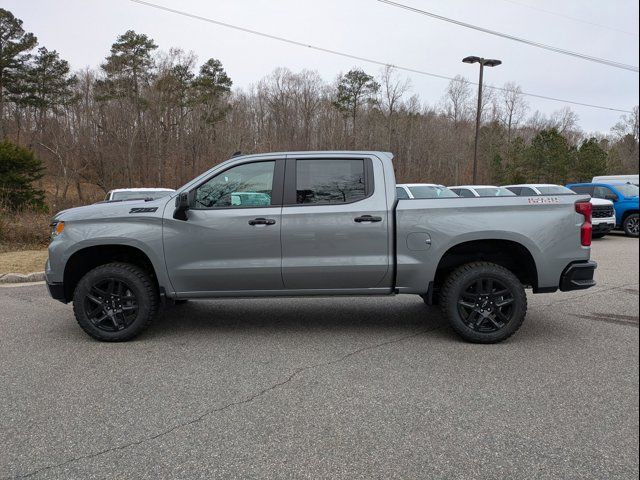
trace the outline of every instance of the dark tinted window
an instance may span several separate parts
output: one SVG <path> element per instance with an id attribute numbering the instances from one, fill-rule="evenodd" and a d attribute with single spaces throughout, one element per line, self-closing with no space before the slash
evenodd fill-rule
<path id="1" fill-rule="evenodd" d="M 396 192 L 398 200 L 399 199 L 409 199 L 409 197 L 404 188 L 400 187 L 396 187 Z"/>
<path id="2" fill-rule="evenodd" d="M 215 176 L 197 188 L 194 200 L 194 208 L 256 207 L 269 206 L 271 202 L 271 196 L 275 162 L 269 161 L 244 164 L 233 167 Z"/>
<path id="3" fill-rule="evenodd" d="M 591 186 L 573 186 L 569 188 L 576 193 L 581 194 L 583 194 L 592 195 L 593 191 L 593 187 Z"/>
<path id="4" fill-rule="evenodd" d="M 608 197 L 615 196 L 615 193 L 610 189 L 606 187 L 599 186 L 595 186 L 594 189 L 593 197 L 602 199 L 606 199 Z"/>
<path id="5" fill-rule="evenodd" d="M 467 197 L 465 198 L 475 197 L 475 196 L 470 190 L 466 189 L 451 189 L 452 191 L 461 197 Z"/>
<path id="6" fill-rule="evenodd" d="M 296 204 L 327 204 L 346 203 L 360 200 L 366 197 L 364 160 L 297 160 L 296 167 Z"/>
<path id="7" fill-rule="evenodd" d="M 521 196 L 533 196 L 537 195 L 535 191 L 532 189 L 528 187 L 523 187 L 520 193 Z"/>
<path id="8" fill-rule="evenodd" d="M 506 187 L 507 189 L 511 191 L 515 194 L 517 195 L 521 195 L 522 189 L 522 187 Z"/>

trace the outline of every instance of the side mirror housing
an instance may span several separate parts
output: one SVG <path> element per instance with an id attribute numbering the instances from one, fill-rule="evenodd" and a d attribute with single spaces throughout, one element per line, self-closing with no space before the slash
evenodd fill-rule
<path id="1" fill-rule="evenodd" d="M 175 198 L 175 208 L 173 214 L 173 218 L 179 220 L 185 221 L 188 219 L 187 212 L 190 207 L 192 196 L 192 192 L 182 192 Z"/>
<path id="2" fill-rule="evenodd" d="M 613 194 L 606 194 L 604 198 L 613 202 L 617 202 L 618 200 L 618 199 L 617 195 Z"/>

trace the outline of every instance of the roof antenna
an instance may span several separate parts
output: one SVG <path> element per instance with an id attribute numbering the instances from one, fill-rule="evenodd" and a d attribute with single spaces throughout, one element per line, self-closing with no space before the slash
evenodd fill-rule
<path id="1" fill-rule="evenodd" d="M 241 151 L 237 151 L 231 155 L 231 159 L 232 158 L 242 155 L 242 152 Z"/>

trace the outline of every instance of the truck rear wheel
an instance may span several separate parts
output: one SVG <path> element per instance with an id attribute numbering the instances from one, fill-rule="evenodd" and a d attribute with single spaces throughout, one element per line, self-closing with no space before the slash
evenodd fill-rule
<path id="1" fill-rule="evenodd" d="M 522 284 L 514 274 L 502 266 L 487 262 L 472 262 L 459 267 L 450 274 L 442 287 L 440 303 L 443 314 L 449 321 L 452 327 L 464 340 L 475 343 L 495 343 L 505 340 L 516 332 L 523 323 L 527 308 L 527 298 Z"/>
<path id="2" fill-rule="evenodd" d="M 74 292 L 73 305 L 75 317 L 84 331 L 92 337 L 101 341 L 124 341 L 132 339 L 148 327 L 156 315 L 158 307 L 158 294 L 154 284 L 148 274 L 143 270 L 133 265 L 124 263 L 109 263 L 95 268 L 82 277 Z"/>
<path id="3" fill-rule="evenodd" d="M 624 231 L 627 236 L 635 237 L 639 236 L 640 229 L 640 225 L 639 214 L 635 213 L 636 214 L 631 214 L 626 217 L 623 224 Z"/>

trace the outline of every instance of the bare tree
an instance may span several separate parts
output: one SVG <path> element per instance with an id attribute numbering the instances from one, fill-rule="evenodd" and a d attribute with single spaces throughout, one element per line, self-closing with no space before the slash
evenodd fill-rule
<path id="1" fill-rule="evenodd" d="M 397 122 L 396 115 L 403 97 L 411 88 L 411 83 L 408 78 L 402 79 L 398 78 L 397 72 L 391 66 L 387 65 L 382 71 L 379 78 L 379 82 L 381 86 L 378 103 L 385 118 L 387 134 L 387 149 L 392 150 L 392 140 L 395 134 L 395 125 Z"/>
<path id="2" fill-rule="evenodd" d="M 470 84 L 464 77 L 457 75 L 454 79 L 449 82 L 443 101 L 445 114 L 453 123 L 455 128 L 461 123 L 469 120 L 472 108 L 471 106 L 472 96 Z"/>
<path id="3" fill-rule="evenodd" d="M 508 143 L 511 143 L 513 130 L 518 127 L 520 123 L 524 118 L 528 109 L 528 105 L 522 95 L 521 87 L 514 83 L 510 82 L 505 84 L 501 93 L 501 120 L 503 125 L 507 130 L 507 135 Z"/>

